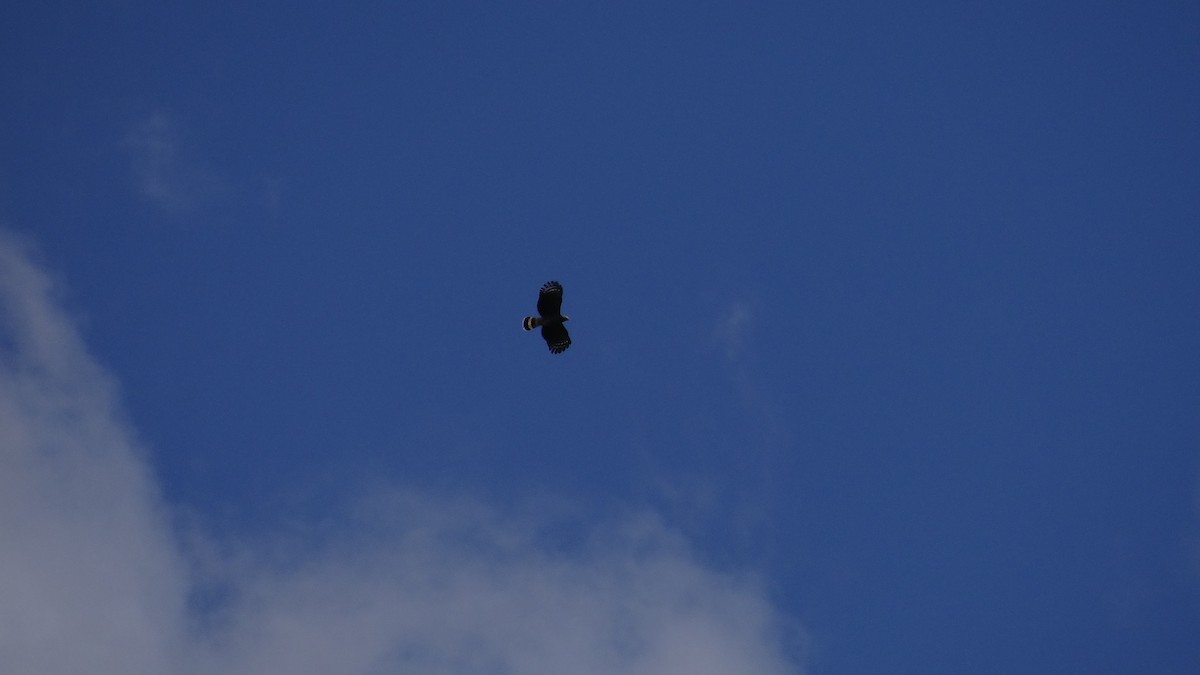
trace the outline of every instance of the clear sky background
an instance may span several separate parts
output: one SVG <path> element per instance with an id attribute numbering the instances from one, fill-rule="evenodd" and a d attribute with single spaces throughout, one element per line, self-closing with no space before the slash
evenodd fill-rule
<path id="1" fill-rule="evenodd" d="M 512 2 L 212 3 L 128 1 L 15 3 L 0 22 L 0 663 L 7 673 L 914 673 L 1200 673 L 1200 4 L 1193 2 Z M 562 281 L 574 346 L 556 357 L 520 323 L 547 279 Z"/>

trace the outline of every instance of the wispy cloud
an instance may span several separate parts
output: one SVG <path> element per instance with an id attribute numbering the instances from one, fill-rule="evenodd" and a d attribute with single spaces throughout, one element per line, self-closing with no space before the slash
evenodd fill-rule
<path id="1" fill-rule="evenodd" d="M 754 315 L 752 305 L 748 302 L 741 299 L 730 304 L 718 321 L 713 333 L 713 340 L 724 349 L 727 359 L 731 362 L 735 362 L 740 359 Z"/>
<path id="2" fill-rule="evenodd" d="M 209 546 L 181 545 L 166 522 L 171 513 L 119 408 L 114 380 L 93 360 L 55 299 L 53 282 L 29 258 L 27 246 L 0 232 L 0 549 L 0 647 L 8 673 L 393 673 L 614 673 L 679 674 L 797 672 L 785 646 L 793 630 L 751 579 L 706 568 L 671 529 L 649 514 L 591 527 L 578 545 L 557 545 L 542 527 L 554 524 L 508 514 L 475 502 L 426 497 L 398 491 L 374 498 L 334 532 L 282 535 L 269 545 L 228 540 L 215 531 L 198 538 Z M 201 610 L 188 599 L 207 589 L 215 599 Z"/>
<path id="3" fill-rule="evenodd" d="M 737 397 L 745 408 L 748 446 L 742 457 L 742 468 L 753 475 L 756 488 L 751 499 L 742 504 L 743 516 L 748 522 L 765 522 L 772 501 L 787 488 L 780 481 L 779 465 L 785 454 L 794 451 L 790 428 L 795 420 L 795 413 L 783 414 L 771 392 L 771 379 L 755 367 L 759 354 L 753 349 L 757 331 L 763 327 L 761 304 L 756 298 L 742 298 L 729 303 L 718 317 L 712 332 L 711 344 L 724 355 L 724 366 Z"/>
<path id="4" fill-rule="evenodd" d="M 211 171 L 203 167 L 195 157 L 193 149 L 187 146 L 182 139 L 178 123 L 172 116 L 159 111 L 133 125 L 125 137 L 123 145 L 130 157 L 136 190 L 143 198 L 171 214 L 184 214 L 200 206 L 219 188 L 220 182 Z"/>
<path id="5" fill-rule="evenodd" d="M 747 407 L 765 413 L 765 405 L 759 392 L 746 357 L 746 345 L 753 337 L 753 332 L 756 328 L 756 312 L 754 303 L 744 299 L 731 302 L 719 317 L 712 332 L 712 343 L 723 352 L 726 366 L 742 401 Z"/>

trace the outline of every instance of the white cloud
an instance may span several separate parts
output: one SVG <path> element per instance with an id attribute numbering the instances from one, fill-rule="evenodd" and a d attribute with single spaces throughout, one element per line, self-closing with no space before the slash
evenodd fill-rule
<path id="1" fill-rule="evenodd" d="M 505 523 L 496 512 L 477 506 L 408 498 L 389 503 L 382 513 L 401 513 L 400 520 L 374 513 L 353 529 L 360 535 L 337 538 L 297 569 L 281 576 L 268 564 L 253 564 L 254 572 L 237 571 L 239 594 L 222 613 L 226 616 L 206 671 L 236 673 L 394 672 L 399 665 L 421 673 L 688 673 L 791 673 L 776 643 L 782 624 L 752 584 L 706 570 L 653 519 L 626 523 L 578 550 L 556 552 L 539 543 L 529 523 Z"/>
<path id="2" fill-rule="evenodd" d="M 180 546 L 166 521 L 169 514 L 129 426 L 121 419 L 113 380 L 92 360 L 73 325 L 57 305 L 53 285 L 13 237 L 0 233 L 0 546 L 0 649 L 7 673 L 395 673 L 614 673 L 679 674 L 797 672 L 784 650 L 795 628 L 771 606 L 753 580 L 708 569 L 658 520 L 646 515 L 591 528 L 582 545 L 557 545 L 548 528 L 563 524 L 504 513 L 475 503 L 397 493 L 375 497 L 339 527 L 280 537 L 270 544 L 235 542 L 210 532 L 207 546 Z M 215 590 L 212 608 L 190 609 L 187 599 L 197 588 Z"/>
<path id="3" fill-rule="evenodd" d="M 162 521 L 163 514 L 152 481 L 116 411 L 113 382 L 88 357 L 76 330 L 53 302 L 53 286 L 47 276 L 29 263 L 23 247 L 7 234 L 0 241 L 0 328 L 4 333 L 0 355 L 0 551 L 0 649 L 7 673 L 160 673 L 169 671 L 176 624 L 181 617 L 184 582 L 182 566 Z"/>

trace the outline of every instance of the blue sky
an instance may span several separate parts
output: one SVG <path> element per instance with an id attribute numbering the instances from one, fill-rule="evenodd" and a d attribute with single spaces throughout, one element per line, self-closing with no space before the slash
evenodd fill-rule
<path id="1" fill-rule="evenodd" d="M 1200 133 L 1200 6 L 1188 2 L 902 3 L 202 3 L 125 1 L 14 6 L 0 29 L 0 440 L 3 550 L 0 650 L 13 672 L 858 673 L 1193 673 L 1200 669 Z M 520 326 L 543 282 L 561 280 L 574 346 L 558 357 Z"/>

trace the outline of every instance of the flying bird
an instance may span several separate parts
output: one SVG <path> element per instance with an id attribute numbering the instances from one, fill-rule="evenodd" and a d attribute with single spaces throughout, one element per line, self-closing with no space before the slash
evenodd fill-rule
<path id="1" fill-rule="evenodd" d="M 572 343 L 564 324 L 570 318 L 560 313 L 563 295 L 563 287 L 556 281 L 550 281 L 543 285 L 539 293 L 537 304 L 538 317 L 528 316 L 523 319 L 524 330 L 529 331 L 536 327 L 541 325 L 541 333 L 547 344 L 551 353 L 558 354 L 566 350 Z"/>

